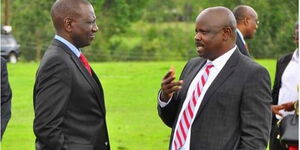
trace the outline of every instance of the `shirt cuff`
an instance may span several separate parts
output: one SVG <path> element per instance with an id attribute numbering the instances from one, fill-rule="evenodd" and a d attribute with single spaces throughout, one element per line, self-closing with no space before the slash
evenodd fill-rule
<path id="1" fill-rule="evenodd" d="M 164 102 L 160 100 L 161 90 L 158 95 L 158 99 L 157 97 L 158 101 L 158 102 L 161 108 L 163 108 L 167 105 L 168 105 L 171 99 L 172 99 L 172 95 L 171 98 L 167 101 L 169 102 Z"/>

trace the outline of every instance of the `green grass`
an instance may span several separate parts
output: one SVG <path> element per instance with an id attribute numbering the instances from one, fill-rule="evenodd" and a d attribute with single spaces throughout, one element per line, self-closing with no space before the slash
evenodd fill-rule
<path id="1" fill-rule="evenodd" d="M 91 65 L 98 75 L 103 85 L 107 110 L 107 122 L 112 150 L 166 150 L 168 146 L 168 142 L 170 133 L 170 129 L 166 127 L 158 117 L 156 108 L 157 100 L 156 98 L 162 77 L 172 64 L 175 66 L 178 77 L 185 63 L 183 60 L 176 62 L 143 62 L 95 63 L 91 63 Z M 35 141 L 32 126 L 34 113 L 33 108 L 32 92 L 36 70 L 39 65 L 36 63 L 18 63 L 16 64 L 8 64 L 9 78 L 13 92 L 12 107 L 12 117 L 3 138 L 2 145 L 3 150 L 33 150 Z M 275 60 L 259 60 L 258 62 L 265 66 L 270 72 L 273 82 L 275 69 Z"/>

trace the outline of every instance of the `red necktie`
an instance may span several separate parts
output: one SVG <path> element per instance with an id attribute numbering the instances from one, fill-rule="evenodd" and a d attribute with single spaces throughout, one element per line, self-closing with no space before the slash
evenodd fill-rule
<path id="1" fill-rule="evenodd" d="M 204 86 L 208 78 L 210 71 L 208 70 L 214 66 L 210 64 L 209 63 L 206 67 L 204 72 L 200 80 L 197 84 L 195 89 L 194 89 L 191 97 L 189 101 L 180 118 L 179 117 L 180 121 L 178 122 L 176 131 L 174 133 L 175 138 L 174 139 L 172 144 L 174 149 L 177 150 L 183 146 L 186 141 L 188 132 L 189 131 L 191 126 L 192 120 L 196 113 L 195 110 L 196 104 L 197 106 L 198 98 L 200 97 L 202 89 Z"/>
<path id="2" fill-rule="evenodd" d="M 79 58 L 80 60 L 88 71 L 91 75 L 92 75 L 90 66 L 87 59 L 86 58 L 83 54 L 84 53 L 81 53 Z"/>

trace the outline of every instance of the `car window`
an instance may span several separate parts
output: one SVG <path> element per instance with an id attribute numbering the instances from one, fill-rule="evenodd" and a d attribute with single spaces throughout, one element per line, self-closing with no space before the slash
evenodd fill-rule
<path id="1" fill-rule="evenodd" d="M 13 46 L 17 45 L 17 44 L 14 38 L 10 35 L 1 35 L 1 45 L 6 46 Z"/>
<path id="2" fill-rule="evenodd" d="M 2 35 L 1 36 L 1 45 L 7 45 L 8 42 L 6 38 Z"/>

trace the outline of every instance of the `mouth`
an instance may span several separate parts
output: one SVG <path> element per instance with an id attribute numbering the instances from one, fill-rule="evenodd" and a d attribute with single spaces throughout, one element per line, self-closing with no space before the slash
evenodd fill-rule
<path id="1" fill-rule="evenodd" d="M 96 38 L 95 37 L 95 35 L 90 35 L 89 37 L 92 39 Z"/>
<path id="2" fill-rule="evenodd" d="M 201 43 L 197 42 L 195 43 L 197 51 L 199 51 L 205 46 Z"/>

